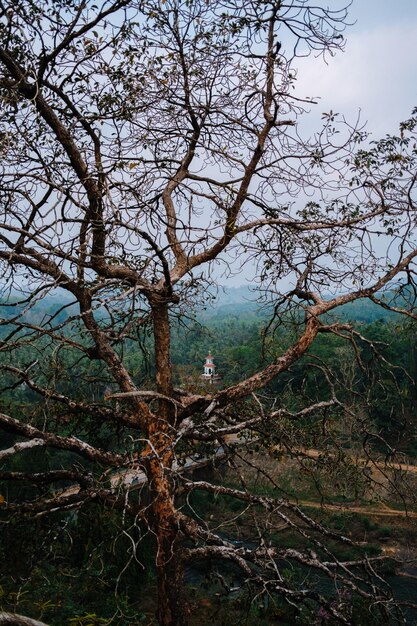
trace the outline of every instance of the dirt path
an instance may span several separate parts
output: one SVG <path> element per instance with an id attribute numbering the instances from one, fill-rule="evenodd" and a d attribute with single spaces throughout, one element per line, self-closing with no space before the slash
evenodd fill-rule
<path id="1" fill-rule="evenodd" d="M 340 513 L 350 513 L 363 514 L 381 517 L 404 517 L 410 519 L 417 519 L 417 512 L 394 509 L 389 507 L 383 503 L 367 505 L 332 504 L 321 504 L 323 503 L 307 500 L 299 500 L 293 504 L 305 507 Z"/>
<path id="2" fill-rule="evenodd" d="M 388 461 L 381 461 L 374 459 L 360 457 L 356 458 L 352 456 L 350 458 L 358 465 L 362 465 L 371 468 L 376 468 L 380 470 L 398 470 L 413 473 L 417 473 L 417 465 L 415 465 L 404 463 L 399 463 Z M 324 453 L 316 449 L 307 449 L 303 450 L 295 450 L 295 454 L 303 455 L 308 458 L 317 459 Z"/>
<path id="3" fill-rule="evenodd" d="M 411 519 L 417 519 L 417 512 L 404 510 L 394 509 L 382 502 L 371 504 L 348 504 L 350 503 L 325 504 L 315 501 L 299 499 L 293 503 L 305 507 L 341 513 L 352 513 L 370 515 L 376 517 L 399 517 Z M 350 456 L 350 458 L 355 464 L 383 473 L 393 471 L 400 471 L 417 474 L 417 466 L 409 463 L 397 463 L 390 461 L 381 461 L 377 459 Z M 317 460 L 324 452 L 317 449 L 299 449 L 293 451 L 294 457 Z M 277 450 L 288 456 L 287 452 L 277 447 Z M 334 457 L 337 455 L 328 454 L 328 456 Z"/>
<path id="4" fill-rule="evenodd" d="M 417 519 L 417 512 L 393 509 L 382 503 L 366 505 L 332 504 L 324 504 L 320 502 L 307 500 L 299 500 L 292 503 L 305 507 L 341 513 L 351 513 L 371 515 L 377 517 L 401 517 L 411 519 Z M 129 491 L 141 488 L 147 481 L 144 472 L 137 470 L 122 470 L 113 474 L 110 479 L 111 485 L 115 490 L 121 486 L 127 487 Z M 417 466 L 403 463 L 384 462 L 369 458 L 351 457 L 356 464 L 381 471 L 379 472 L 397 470 L 406 472 L 417 473 Z M 203 466 L 212 461 L 212 457 L 196 459 L 189 457 L 181 466 L 177 463 L 174 469 L 181 472 Z M 301 449 L 294 450 L 294 454 L 305 458 L 318 459 L 323 452 L 316 449 Z M 80 488 L 77 484 L 61 492 L 60 496 L 67 496 L 78 492 Z M 227 437 L 227 443 L 243 443 L 235 434 Z M 227 454 L 221 445 L 216 451 L 216 455 L 219 459 Z M 285 453 L 287 452 L 277 447 L 276 449 Z"/>

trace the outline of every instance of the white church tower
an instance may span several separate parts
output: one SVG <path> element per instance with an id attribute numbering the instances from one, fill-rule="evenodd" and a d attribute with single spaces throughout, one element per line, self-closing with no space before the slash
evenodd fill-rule
<path id="1" fill-rule="evenodd" d="M 219 381 L 220 377 L 216 372 L 216 367 L 213 361 L 213 357 L 210 350 L 209 351 L 204 364 L 203 373 L 200 377 L 204 380 L 208 380 L 210 384 L 216 383 L 215 382 Z"/>

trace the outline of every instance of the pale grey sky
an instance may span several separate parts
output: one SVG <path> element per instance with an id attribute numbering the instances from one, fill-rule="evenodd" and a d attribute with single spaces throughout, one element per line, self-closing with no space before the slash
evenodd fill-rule
<path id="1" fill-rule="evenodd" d="M 417 0 L 353 0 L 349 13 L 350 20 L 356 23 L 346 29 L 347 42 L 345 52 L 328 59 L 328 65 L 323 64 L 322 59 L 306 59 L 300 62 L 297 93 L 306 96 L 320 96 L 320 103 L 312 107 L 313 118 L 317 119 L 323 111 L 333 110 L 345 115 L 349 120 L 354 120 L 360 109 L 362 121 L 367 121 L 367 128 L 375 138 L 397 131 L 399 122 L 408 118 L 417 102 Z M 333 0 L 329 4 L 341 5 Z"/>
<path id="2" fill-rule="evenodd" d="M 327 59 L 327 66 L 323 61 L 323 57 L 300 59 L 296 93 L 301 97 L 320 97 L 318 104 L 311 105 L 311 112 L 301 121 L 301 126 L 309 135 L 320 129 L 322 112 L 337 111 L 353 124 L 360 112 L 361 122 L 366 123 L 366 130 L 371 133 L 370 139 L 378 139 L 389 133 L 397 133 L 400 122 L 408 118 L 413 108 L 417 106 L 417 0 L 353 0 L 349 12 L 349 21 L 354 23 L 346 29 L 345 35 L 347 40 L 345 51 Z M 252 282 L 250 263 L 232 276 L 221 276 L 220 282 L 230 287 Z M 336 9 L 344 5 L 343 0 L 327 0 L 324 4 Z"/>

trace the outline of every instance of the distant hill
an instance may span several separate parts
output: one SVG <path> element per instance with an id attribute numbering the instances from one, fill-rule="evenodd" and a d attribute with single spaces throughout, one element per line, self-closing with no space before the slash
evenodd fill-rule
<path id="1" fill-rule="evenodd" d="M 216 306 L 221 306 L 237 304 L 254 303 L 257 301 L 258 295 L 254 286 L 248 285 L 243 285 L 238 287 L 229 287 L 223 286 L 219 288 L 216 300 Z"/>
<path id="2" fill-rule="evenodd" d="M 236 288 L 223 288 L 213 303 L 198 313 L 198 318 L 202 321 L 206 320 L 216 322 L 226 318 L 234 317 L 247 320 L 263 320 L 268 318 L 272 310 L 272 305 L 261 304 L 257 300 L 258 295 L 254 286 L 249 285 Z M 342 306 L 334 310 L 331 315 L 340 319 L 366 324 L 370 324 L 378 320 L 385 322 L 405 319 L 400 314 L 386 309 L 366 298 L 362 298 Z M 403 290 L 400 295 L 393 290 L 384 294 L 383 302 L 390 303 L 397 308 L 408 309 L 415 299 L 413 293 Z M 416 301 L 413 306 L 417 306 Z"/>
<path id="3" fill-rule="evenodd" d="M 258 296 L 253 287 L 248 286 L 232 287 L 233 288 L 220 287 L 216 294 L 213 294 L 213 301 L 205 306 L 197 309 L 197 319 L 203 323 L 208 320 L 217 321 L 227 318 L 240 318 L 242 317 L 246 319 L 264 317 L 265 313 L 257 300 Z"/>
<path id="4" fill-rule="evenodd" d="M 225 319 L 234 318 L 241 320 L 261 322 L 269 317 L 272 305 L 261 304 L 258 300 L 259 295 L 254 285 L 245 285 L 238 287 L 227 287 L 223 286 L 212 292 L 212 301 L 196 308 L 196 317 L 200 323 L 218 323 Z M 41 324 L 45 316 L 49 316 L 64 307 L 54 322 L 61 322 L 71 315 L 75 314 L 78 309 L 76 305 L 68 306 L 71 300 L 66 292 L 59 290 L 52 295 L 48 295 L 31 307 L 24 315 L 25 321 L 36 324 Z M 361 299 L 343 306 L 331 313 L 339 318 L 364 323 L 371 323 L 378 320 L 385 321 L 399 319 L 400 315 L 385 309 L 367 299 Z M 8 307 L 2 307 L 1 314 L 2 318 L 11 318 L 27 307 L 18 303 L 23 296 L 15 292 L 7 301 Z M 397 307 L 405 306 L 405 298 L 400 296 L 395 303 Z M 393 299 L 395 292 L 385 294 L 387 299 Z"/>

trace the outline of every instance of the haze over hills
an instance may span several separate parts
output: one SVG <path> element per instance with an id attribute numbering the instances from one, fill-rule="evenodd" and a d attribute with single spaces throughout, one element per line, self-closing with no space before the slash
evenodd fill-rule
<path id="1" fill-rule="evenodd" d="M 212 321 L 217 322 L 229 317 L 236 317 L 240 319 L 262 320 L 267 318 L 271 312 L 271 305 L 259 301 L 259 293 L 254 285 L 247 284 L 235 287 L 220 286 L 216 291 L 211 293 L 212 298 L 196 307 L 196 318 L 203 323 Z M 63 308 L 54 322 L 62 322 L 68 317 L 77 313 L 78 307 L 70 305 L 71 299 L 65 291 L 58 289 L 55 293 L 46 296 L 32 305 L 24 315 L 24 320 L 33 323 L 39 323 L 44 315 L 50 315 Z M 377 320 L 387 321 L 391 319 L 399 318 L 399 314 L 386 310 L 368 299 L 364 298 L 340 307 L 332 314 L 361 323 L 370 323 Z M 2 316 L 10 318 L 16 315 L 18 311 L 27 308 L 22 304 L 12 304 L 22 301 L 22 293 L 14 292 L 11 296 L 0 298 L 3 303 L 8 302 L 8 307 L 2 309 Z M 395 306 L 401 307 L 401 300 Z M 386 298 L 392 297 L 392 291 Z"/>
<path id="2" fill-rule="evenodd" d="M 259 294 L 256 290 L 256 285 L 244 285 L 237 287 L 227 287 L 223 286 L 218 292 L 217 296 L 212 303 L 204 307 L 204 312 L 198 314 L 199 318 L 206 319 L 214 318 L 218 319 L 231 316 L 257 318 L 267 318 L 271 311 L 271 305 L 259 302 Z M 386 321 L 390 319 L 399 318 L 399 314 L 392 312 L 381 307 L 368 299 L 364 298 L 338 308 L 334 314 L 338 316 L 346 319 L 363 323 L 369 323 L 379 319 Z M 391 298 L 394 293 L 387 293 L 387 298 Z M 396 306 L 401 307 L 401 302 L 397 302 Z"/>

